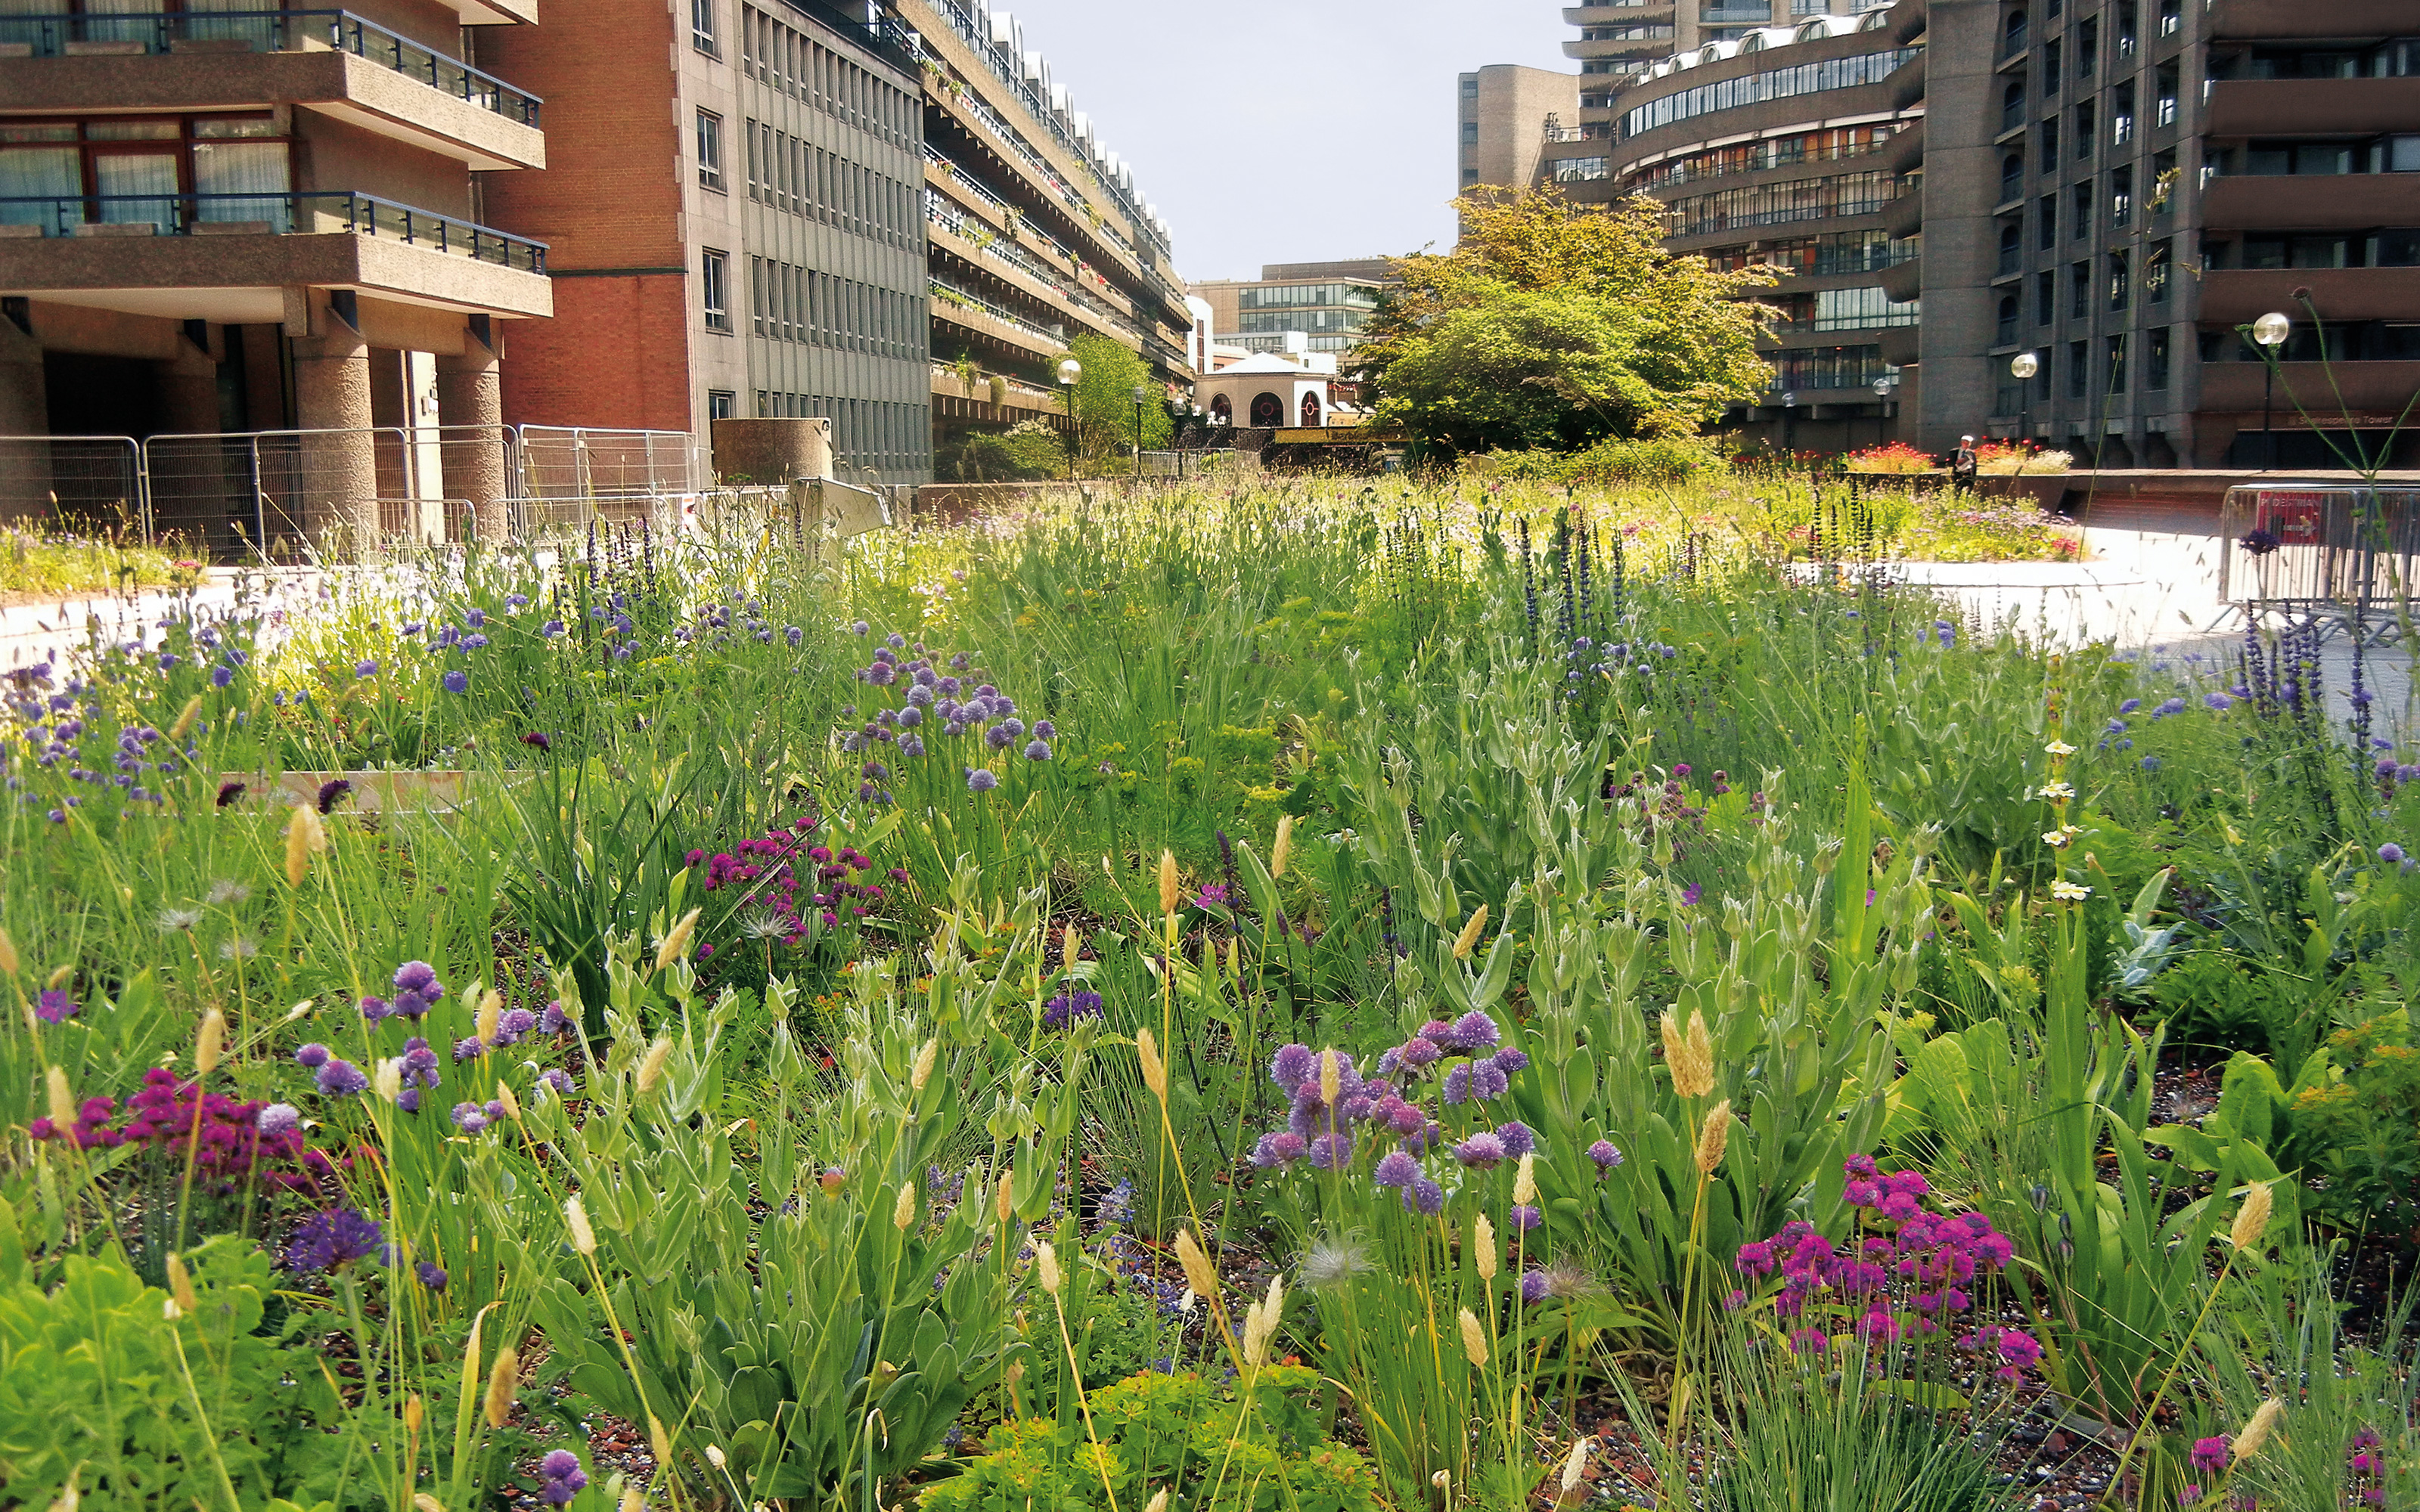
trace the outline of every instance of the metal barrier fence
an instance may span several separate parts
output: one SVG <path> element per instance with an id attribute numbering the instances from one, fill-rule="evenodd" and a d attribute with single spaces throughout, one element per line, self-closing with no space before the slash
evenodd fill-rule
<path id="1" fill-rule="evenodd" d="M 72 533 L 151 536 L 139 448 L 132 439 L 119 437 L 43 437 L 36 438 L 0 438 L 0 521 L 28 517 L 49 518 Z"/>
<path id="2" fill-rule="evenodd" d="M 711 471 L 693 438 L 682 433 L 496 425 L 161 435 L 140 441 L 125 437 L 0 437 L 0 519 L 35 517 L 62 530 L 184 541 L 198 554 L 217 556 L 292 555 L 307 545 L 363 546 L 407 537 L 431 542 L 532 535 L 604 521 L 653 518 L 666 500 L 693 499 L 713 489 Z"/>
<path id="3" fill-rule="evenodd" d="M 2412 595 L 2415 564 L 2420 564 L 2420 489 L 2376 487 L 2362 485 L 2241 486 L 2230 490 L 2222 508 L 2221 600 L 2255 614 L 2270 611 L 2302 614 L 2399 609 Z"/>

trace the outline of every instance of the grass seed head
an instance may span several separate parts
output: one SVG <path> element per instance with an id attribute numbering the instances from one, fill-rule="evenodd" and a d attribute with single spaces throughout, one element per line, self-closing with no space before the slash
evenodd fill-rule
<path id="1" fill-rule="evenodd" d="M 938 1036 L 927 1041 L 919 1052 L 911 1072 L 910 1082 L 911 1091 L 921 1094 L 930 1080 L 936 1066 L 939 1048 Z"/>
<path id="2" fill-rule="evenodd" d="M 381 1100 L 392 1104 L 399 1100 L 403 1085 L 403 1064 L 399 1057 L 390 1057 L 379 1063 L 374 1079 L 374 1090 Z"/>
<path id="3" fill-rule="evenodd" d="M 904 1233 L 916 1222 L 917 1210 L 916 1190 L 912 1180 L 902 1182 L 892 1216 L 894 1227 Z"/>
<path id="4" fill-rule="evenodd" d="M 481 1041 L 491 1045 L 495 1042 L 503 1008 L 503 995 L 494 989 L 489 989 L 480 997 L 475 1013 L 475 1031 Z"/>
<path id="5" fill-rule="evenodd" d="M 1283 814 L 1279 819 L 1272 849 L 1269 871 L 1273 878 L 1282 878 L 1287 871 L 1291 854 L 1295 817 L 1291 814 Z"/>
<path id="6" fill-rule="evenodd" d="M 1157 1049 L 1155 1037 L 1146 1026 L 1137 1030 L 1136 1042 L 1142 1077 L 1146 1086 L 1164 1106 L 1169 1099 L 1167 1067 Z"/>
<path id="7" fill-rule="evenodd" d="M 1160 904 L 1164 915 L 1173 916 L 1181 897 L 1181 890 L 1178 868 L 1171 850 L 1164 849 L 1159 864 L 1157 877 Z"/>
<path id="8" fill-rule="evenodd" d="M 6 930 L 0 930 L 0 976 L 14 978 L 21 969 L 21 962 L 13 940 Z"/>
<path id="9" fill-rule="evenodd" d="M 1215 1269 L 1188 1229 L 1180 1229 L 1174 1246 L 1179 1262 L 1190 1288 L 1196 1294 L 1207 1300 L 1215 1299 L 1218 1294 L 1218 1284 Z"/>
<path id="10" fill-rule="evenodd" d="M 521 1109 L 517 1096 L 506 1082 L 501 1079 L 497 1083 L 497 1101 L 502 1103 L 508 1118 L 518 1123 L 521 1117 Z"/>
<path id="11" fill-rule="evenodd" d="M 1466 960 L 1470 956 L 1486 926 L 1489 916 L 1489 906 L 1483 903 L 1471 916 L 1455 939 L 1452 952 L 1455 960 Z"/>
<path id="12" fill-rule="evenodd" d="M 1732 1116 L 1730 1103 L 1727 1100 L 1709 1110 L 1696 1150 L 1696 1164 L 1701 1175 L 1710 1177 L 1720 1165 L 1726 1150 Z"/>
<path id="13" fill-rule="evenodd" d="M 325 830 L 318 815 L 310 804 L 295 806 L 286 833 L 285 873 L 290 887 L 299 888 L 307 875 L 311 856 L 324 851 L 327 845 Z"/>
<path id="14" fill-rule="evenodd" d="M 1489 1358 L 1488 1342 L 1479 1320 L 1471 1309 L 1466 1307 L 1460 1310 L 1459 1319 L 1460 1333 L 1466 1356 L 1473 1366 L 1485 1367 Z"/>
<path id="15" fill-rule="evenodd" d="M 581 1195 L 575 1194 L 566 1200 L 566 1223 L 574 1248 L 582 1256 L 594 1256 L 597 1247 L 597 1242 Z"/>
<path id="16" fill-rule="evenodd" d="M 1046 1293 L 1054 1297 L 1058 1296 L 1063 1284 L 1063 1277 L 1053 1244 L 1047 1241 L 1040 1241 L 1036 1248 L 1036 1263 L 1039 1282 Z"/>
<path id="17" fill-rule="evenodd" d="M 422 1397 L 415 1394 L 407 1399 L 404 1410 L 404 1420 L 408 1432 L 415 1435 L 419 1433 L 425 1422 L 425 1405 Z"/>
<path id="18" fill-rule="evenodd" d="M 2273 1212 L 2274 1201 L 2272 1188 L 2266 1182 L 2256 1182 L 2250 1186 L 2230 1228 L 2229 1238 L 2235 1250 L 2240 1253 L 2258 1247 Z"/>
<path id="19" fill-rule="evenodd" d="M 1323 1051 L 1320 1059 L 1319 1086 L 1322 1101 L 1331 1108 L 1340 1101 L 1342 1064 L 1338 1054 L 1332 1047 Z"/>
<path id="20" fill-rule="evenodd" d="M 1559 1482 L 1560 1490 L 1567 1495 L 1577 1489 L 1584 1477 L 1593 1442 L 1591 1438 L 1585 1437 L 1576 1441 L 1570 1451 L 1562 1470 Z"/>
<path id="21" fill-rule="evenodd" d="M 1518 1164 L 1513 1190 L 1513 1201 L 1520 1205 L 1534 1205 L 1539 1197 L 1534 1170 L 1535 1154 L 1531 1151 L 1523 1153 Z"/>
<path id="22" fill-rule="evenodd" d="M 64 1134 L 76 1126 L 78 1118 L 77 1109 L 67 1075 L 63 1068 L 53 1064 L 46 1072 L 46 1086 L 50 1117 L 54 1128 Z"/>
<path id="23" fill-rule="evenodd" d="M 635 1090 L 642 1099 L 650 1096 L 662 1082 L 665 1067 L 674 1047 L 674 1040 L 668 1035 L 659 1037 L 650 1046 L 638 1068 L 635 1080 Z"/>
<path id="24" fill-rule="evenodd" d="M 1002 1168 L 996 1186 L 995 1207 L 996 1219 L 1005 1225 L 1013 1219 L 1015 1210 L 1013 1187 L 1014 1174 L 1013 1167 Z"/>
<path id="25" fill-rule="evenodd" d="M 173 743 L 181 744 L 193 728 L 203 709 L 205 699 L 197 694 L 190 699 L 168 733 L 168 739 Z"/>
<path id="26" fill-rule="evenodd" d="M 415 1512 L 445 1512 L 442 1504 L 430 1493 L 419 1492 L 414 1495 L 412 1504 Z"/>
<path id="27" fill-rule="evenodd" d="M 2285 1403 L 2273 1397 L 2264 1401 L 2255 1412 L 2234 1443 L 2233 1451 L 2235 1461 L 2239 1463 L 2252 1458 L 2263 1448 L 2285 1413 Z"/>
<path id="28" fill-rule="evenodd" d="M 223 1012 L 214 1006 L 204 1014 L 197 1036 L 195 1053 L 196 1078 L 206 1076 L 218 1066 L 223 1057 L 226 1029 L 226 1021 Z"/>
<path id="29" fill-rule="evenodd" d="M 514 1402 L 520 1365 L 518 1350 L 508 1345 L 496 1357 L 489 1376 L 484 1402 L 485 1416 L 492 1428 L 501 1428 L 506 1426 Z"/>
<path id="30" fill-rule="evenodd" d="M 198 1300 L 188 1271 L 178 1255 L 173 1252 L 167 1257 L 165 1271 L 169 1289 L 178 1305 L 190 1315 L 198 1311 Z"/>
<path id="31" fill-rule="evenodd" d="M 675 962 L 686 957 L 703 909 L 693 908 L 676 922 L 659 943 L 655 969 L 659 972 L 665 970 Z"/>
<path id="32" fill-rule="evenodd" d="M 1497 1273 L 1498 1265 L 1497 1242 L 1494 1226 L 1483 1212 L 1475 1219 L 1473 1243 L 1476 1273 L 1482 1281 L 1493 1279 Z"/>

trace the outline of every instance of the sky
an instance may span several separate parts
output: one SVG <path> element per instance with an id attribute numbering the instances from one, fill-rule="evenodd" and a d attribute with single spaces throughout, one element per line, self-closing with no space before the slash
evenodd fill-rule
<path id="1" fill-rule="evenodd" d="M 1226 0 L 1215 6 L 1171 0 L 992 0 L 1021 22 L 1026 48 L 1041 53 L 1109 147 L 1133 164 L 1137 184 L 1171 224 L 1179 274 L 1188 281 L 1258 276 L 1263 264 L 1399 255 L 1453 242 L 1458 74 L 1501 62 L 1577 71 L 1559 45 L 1575 33 L 1561 21 L 1561 0 L 1394 0 L 1390 5 L 1323 0 Z"/>

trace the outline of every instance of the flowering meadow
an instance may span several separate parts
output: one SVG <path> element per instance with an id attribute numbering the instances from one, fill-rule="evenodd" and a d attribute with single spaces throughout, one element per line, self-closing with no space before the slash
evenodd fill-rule
<path id="1" fill-rule="evenodd" d="M 2420 1506 L 2407 1275 L 2420 1231 L 2420 1059 L 2409 1021 L 2420 858 L 2420 747 L 2372 689 L 2324 687 L 2316 633 L 2057 653 L 1895 579 L 1869 494 L 1735 479 L 1678 488 L 1314 483 L 1043 497 L 1020 513 L 820 544 L 735 521 L 675 539 L 639 529 L 380 562 L 120 625 L 1 685 L 0 1507 L 832 1509 L 971 1512 L 2278 1509 Z"/>

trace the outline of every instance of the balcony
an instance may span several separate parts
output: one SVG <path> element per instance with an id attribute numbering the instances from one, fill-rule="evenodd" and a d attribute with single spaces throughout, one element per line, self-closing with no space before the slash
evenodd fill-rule
<path id="1" fill-rule="evenodd" d="M 2234 325 L 2249 324 L 2270 311 L 2281 311 L 2299 323 L 2307 320 L 2307 312 L 2294 291 L 2307 288 L 2315 304 L 2328 322 L 2380 319 L 2409 320 L 2420 310 L 2420 268 L 2217 270 L 2201 274 L 2200 317 Z"/>
<path id="2" fill-rule="evenodd" d="M 1657 20 L 1668 22 L 1673 19 L 1677 0 L 1596 0 L 1584 6 L 1567 6 L 1562 12 L 1566 23 L 1575 27 L 1621 22 Z"/>
<path id="3" fill-rule="evenodd" d="M 2412 21 L 2409 0 L 2329 0 L 2317 6 L 2306 0 L 2212 0 L 2210 36 L 2219 40 L 2283 40 L 2390 37 L 2408 34 Z"/>
<path id="4" fill-rule="evenodd" d="M 2318 363 L 2287 363 L 2279 365 L 2275 408 L 2280 418 L 2294 413 L 2289 394 L 2312 413 L 2324 418 L 2341 414 L 2345 410 L 2392 417 L 2403 412 L 2420 388 L 2420 362 L 2366 362 L 2335 364 L 2333 390 L 2328 370 Z M 2263 405 L 2265 363 L 2243 361 L 2200 365 L 2200 409 L 2257 416 Z"/>
<path id="5" fill-rule="evenodd" d="M 1919 299 L 1922 286 L 1922 268 L 1920 242 L 1916 242 L 1916 254 L 1882 270 L 1879 281 L 1887 297 L 1896 301 L 1905 302 Z"/>
<path id="6" fill-rule="evenodd" d="M 2223 80 L 2214 82 L 2203 129 L 2214 136 L 2312 136 L 2325 134 L 2361 134 L 2411 130 L 2420 119 L 2420 77 L 2418 78 Z"/>
<path id="7" fill-rule="evenodd" d="M 1883 208 L 1884 226 L 1894 239 L 1904 239 L 1921 234 L 1923 219 L 1923 192 L 1920 178 L 1908 187 Z"/>
<path id="8" fill-rule="evenodd" d="M 347 12 L 282 10 L 147 15 L 0 15 L 0 94 L 10 109 L 36 114 L 111 110 L 193 110 L 296 103 L 487 171 L 545 166 L 540 100 L 461 62 Z"/>
<path id="9" fill-rule="evenodd" d="M 929 280 L 932 317 L 992 338 L 1020 351 L 1053 359 L 1066 349 L 1065 327 L 1044 327 L 969 291 L 936 278 Z"/>
<path id="10" fill-rule="evenodd" d="M 0 198 L 0 293 L 137 314 L 206 305 L 200 317 L 238 324 L 283 321 L 285 290 L 298 286 L 348 287 L 425 305 L 521 316 L 548 316 L 553 312 L 544 244 L 378 197 L 350 192 L 122 197 Z"/>
<path id="11" fill-rule="evenodd" d="M 2381 225 L 2420 225 L 2420 174 L 2393 174 L 2280 176 L 2230 176 L 2212 178 L 2203 193 L 2203 222 L 2210 228 L 2232 230 L 2323 230 L 2362 229 Z"/>

